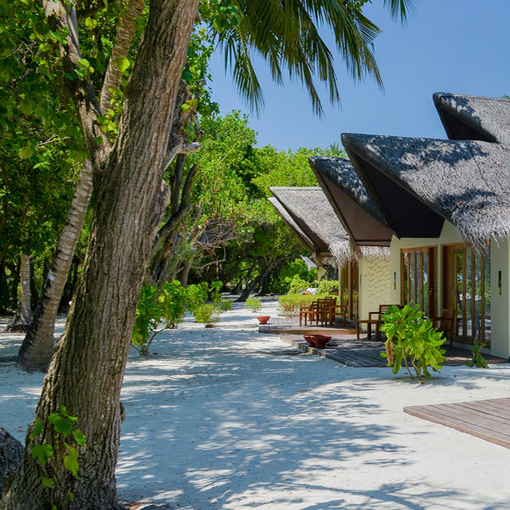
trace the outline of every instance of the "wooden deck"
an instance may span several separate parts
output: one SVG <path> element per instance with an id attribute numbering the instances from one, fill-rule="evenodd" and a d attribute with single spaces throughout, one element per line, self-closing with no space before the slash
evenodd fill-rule
<path id="1" fill-rule="evenodd" d="M 479 401 L 432 405 L 405 407 L 404 412 L 423 419 L 444 425 L 505 447 L 510 449 L 510 398 L 502 398 Z"/>

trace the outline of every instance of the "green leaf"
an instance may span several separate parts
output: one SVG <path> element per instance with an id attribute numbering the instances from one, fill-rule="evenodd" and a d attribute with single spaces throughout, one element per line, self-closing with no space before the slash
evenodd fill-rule
<path id="1" fill-rule="evenodd" d="M 73 428 L 73 424 L 69 417 L 59 417 L 59 419 L 53 423 L 54 427 L 57 432 L 62 434 L 66 437 L 71 433 Z"/>
<path id="2" fill-rule="evenodd" d="M 42 445 L 38 444 L 33 446 L 31 451 L 32 457 L 39 460 L 44 467 L 48 460 L 54 453 L 53 448 L 50 444 L 46 444 Z"/>
<path id="3" fill-rule="evenodd" d="M 77 449 L 68 446 L 68 450 L 69 454 L 64 457 L 64 465 L 66 469 L 70 471 L 76 478 L 78 475 L 79 465 L 77 455 Z"/>
<path id="4" fill-rule="evenodd" d="M 44 423 L 42 420 L 38 419 L 37 419 L 33 430 L 30 436 L 30 439 L 34 439 L 33 438 L 41 433 L 44 427 Z"/>
<path id="5" fill-rule="evenodd" d="M 126 71 L 131 65 L 130 61 L 125 57 L 120 57 L 122 58 L 119 58 L 114 61 L 114 65 L 122 72 Z"/>
<path id="6" fill-rule="evenodd" d="M 86 437 L 81 430 L 78 429 L 73 432 L 74 439 L 79 446 L 83 446 L 86 442 Z"/>
<path id="7" fill-rule="evenodd" d="M 42 482 L 44 486 L 49 488 L 53 487 L 54 482 L 52 478 L 44 478 L 43 477 Z"/>

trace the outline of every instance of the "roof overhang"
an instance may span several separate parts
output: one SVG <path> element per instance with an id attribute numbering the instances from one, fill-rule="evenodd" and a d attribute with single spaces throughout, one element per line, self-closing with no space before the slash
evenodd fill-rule
<path id="1" fill-rule="evenodd" d="M 376 205 L 388 226 L 397 238 L 436 238 L 440 236 L 444 222 L 444 218 L 434 211 L 414 194 L 400 185 L 398 181 L 392 178 L 391 164 L 399 164 L 396 160 L 385 161 L 385 148 L 377 145 L 378 140 L 391 146 L 391 137 L 371 137 L 370 135 L 342 134 L 343 144 L 348 153 L 350 160 L 364 184 L 369 195 Z M 372 150 L 375 146 L 376 150 Z"/>
<path id="2" fill-rule="evenodd" d="M 310 159 L 310 165 L 331 205 L 347 232 L 358 246 L 390 246 L 392 232 L 367 211 L 367 204 L 368 196 L 356 197 L 356 190 L 351 188 L 363 186 L 350 162 L 342 158 L 325 158 L 318 157 Z M 346 174 L 346 179 L 341 177 Z"/>

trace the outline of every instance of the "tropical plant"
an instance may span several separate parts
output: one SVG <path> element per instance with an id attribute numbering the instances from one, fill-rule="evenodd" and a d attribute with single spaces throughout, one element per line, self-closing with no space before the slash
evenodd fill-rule
<path id="1" fill-rule="evenodd" d="M 177 280 L 173 282 L 165 282 L 160 290 L 156 285 L 144 285 L 142 287 L 136 311 L 135 318 L 131 340 L 134 348 L 142 355 L 146 356 L 150 355 L 149 349 L 156 336 L 165 330 L 177 327 L 177 325 L 184 317 L 186 309 L 187 291 Z M 198 306 L 198 300 L 193 298 L 194 307 Z"/>
<path id="2" fill-rule="evenodd" d="M 481 351 L 483 344 L 477 340 L 475 340 L 472 350 L 472 354 L 471 359 L 466 362 L 466 365 L 472 367 L 484 368 L 488 368 L 488 364 L 483 355 Z"/>
<path id="3" fill-rule="evenodd" d="M 218 322 L 222 310 L 213 304 L 209 303 L 208 304 L 204 304 L 196 308 L 193 313 L 196 322 L 203 323 L 210 327 L 213 322 Z"/>
<path id="4" fill-rule="evenodd" d="M 254 313 L 258 312 L 261 308 L 262 304 L 262 300 L 255 298 L 247 298 L 245 303 L 245 307 L 248 309 L 252 310 L 253 314 Z"/>
<path id="5" fill-rule="evenodd" d="M 430 377 L 429 367 L 434 371 L 439 371 L 445 359 L 444 355 L 446 351 L 440 347 L 445 341 L 443 334 L 434 328 L 431 319 L 423 319 L 423 314 L 417 305 L 413 307 L 408 304 L 401 308 L 394 306 L 390 307 L 387 313 L 382 316 L 381 331 L 386 332 L 387 338 L 385 343 L 386 351 L 380 355 L 388 359 L 388 366 L 393 366 L 393 373 L 397 374 L 404 365 L 411 377 Z M 414 374 L 410 371 L 412 367 Z"/>

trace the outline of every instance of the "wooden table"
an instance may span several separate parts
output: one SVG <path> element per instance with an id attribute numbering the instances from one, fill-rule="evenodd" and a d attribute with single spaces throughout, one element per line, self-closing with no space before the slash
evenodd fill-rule
<path id="1" fill-rule="evenodd" d="M 368 320 L 357 320 L 356 323 L 356 330 L 357 340 L 359 340 L 360 339 L 359 334 L 360 330 L 359 329 L 359 325 L 362 324 L 366 324 L 367 326 L 367 338 L 370 339 L 371 337 L 371 326 L 375 324 L 376 335 L 376 339 L 380 341 L 380 329 L 379 331 L 380 321 L 377 319 L 372 319 Z"/>

